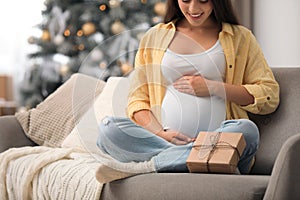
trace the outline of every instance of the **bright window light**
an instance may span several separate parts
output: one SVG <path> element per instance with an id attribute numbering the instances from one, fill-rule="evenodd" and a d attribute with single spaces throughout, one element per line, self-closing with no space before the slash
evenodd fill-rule
<path id="1" fill-rule="evenodd" d="M 28 0 L 26 1 L 6 1 L 6 3 L 0 7 L 0 22 L 1 26 L 0 35 L 0 74 L 9 74 L 13 75 L 16 79 L 21 79 L 25 70 L 25 62 L 28 51 L 30 49 L 30 45 L 27 41 L 28 37 L 33 34 L 33 26 L 34 26 L 42 22 L 42 17 L 41 12 L 44 8 L 44 0 Z"/>

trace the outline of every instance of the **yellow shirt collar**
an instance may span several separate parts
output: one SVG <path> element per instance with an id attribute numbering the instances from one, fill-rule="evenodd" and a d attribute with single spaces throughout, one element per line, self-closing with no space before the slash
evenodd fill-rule
<path id="1" fill-rule="evenodd" d="M 233 36 L 234 34 L 232 26 L 228 23 L 222 23 L 222 32 L 225 32 Z M 175 23 L 179 20 L 177 19 L 174 20 L 166 24 L 166 27 L 167 29 L 171 29 L 175 30 L 176 28 Z"/>
<path id="2" fill-rule="evenodd" d="M 225 32 L 231 34 L 233 37 L 234 34 L 232 26 L 228 23 L 222 23 L 222 32 Z"/>

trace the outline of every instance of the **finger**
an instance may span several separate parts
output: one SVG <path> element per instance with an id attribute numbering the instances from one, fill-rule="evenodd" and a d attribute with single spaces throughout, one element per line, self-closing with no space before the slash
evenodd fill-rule
<path id="1" fill-rule="evenodd" d="M 190 94 L 191 95 L 195 95 L 196 94 L 194 90 L 194 89 L 189 88 L 187 89 L 183 89 L 174 87 L 176 90 L 182 93 Z"/>
<path id="2" fill-rule="evenodd" d="M 185 145 L 188 143 L 186 141 L 178 140 L 178 139 L 174 137 L 174 139 L 173 137 L 171 141 L 169 141 L 173 144 L 178 145 Z"/>
<path id="3" fill-rule="evenodd" d="M 182 89 L 187 88 L 191 88 L 191 87 L 190 83 L 186 80 L 179 80 L 175 82 L 174 81 L 173 86 L 176 88 L 181 88 Z"/>
<path id="4" fill-rule="evenodd" d="M 182 77 L 178 79 L 173 83 L 176 84 L 189 84 L 189 78 L 185 77 Z"/>
<path id="5" fill-rule="evenodd" d="M 182 76 L 181 78 L 185 80 L 189 80 L 192 79 L 193 76 Z"/>
<path id="6" fill-rule="evenodd" d="M 187 84 L 177 84 L 173 86 L 175 87 L 173 88 L 178 89 L 191 89 L 191 86 Z"/>
<path id="7" fill-rule="evenodd" d="M 179 133 L 178 134 L 176 137 L 178 139 L 182 141 L 189 142 L 193 141 L 192 140 L 191 138 L 183 134 Z"/>
<path id="8" fill-rule="evenodd" d="M 178 82 L 174 82 L 173 85 L 175 87 L 179 87 L 188 86 L 189 84 L 185 81 L 176 81 Z"/>

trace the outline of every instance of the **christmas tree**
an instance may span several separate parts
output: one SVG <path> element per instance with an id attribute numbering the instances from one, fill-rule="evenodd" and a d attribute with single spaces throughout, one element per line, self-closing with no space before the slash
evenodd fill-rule
<path id="1" fill-rule="evenodd" d="M 162 21 L 165 11 L 165 0 L 45 0 L 45 8 L 42 12 L 44 20 L 34 28 L 41 30 L 41 36 L 31 36 L 27 39 L 29 43 L 38 47 L 36 51 L 28 54 L 30 66 L 25 75 L 20 87 L 21 101 L 20 103 L 28 109 L 34 107 L 54 91 L 62 84 L 74 73 L 82 73 L 97 77 L 105 81 L 111 76 L 126 76 L 133 68 L 134 56 L 138 46 L 138 43 L 143 33 L 152 26 Z"/>

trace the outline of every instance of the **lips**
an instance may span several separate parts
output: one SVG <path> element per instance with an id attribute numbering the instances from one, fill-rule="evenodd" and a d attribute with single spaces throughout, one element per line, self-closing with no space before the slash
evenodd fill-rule
<path id="1" fill-rule="evenodd" d="M 187 13 L 189 16 L 195 19 L 199 18 L 203 13 L 191 14 L 193 13 Z"/>
<path id="2" fill-rule="evenodd" d="M 201 16 L 201 12 L 200 14 L 188 14 L 191 16 L 196 18 L 197 17 Z"/>

